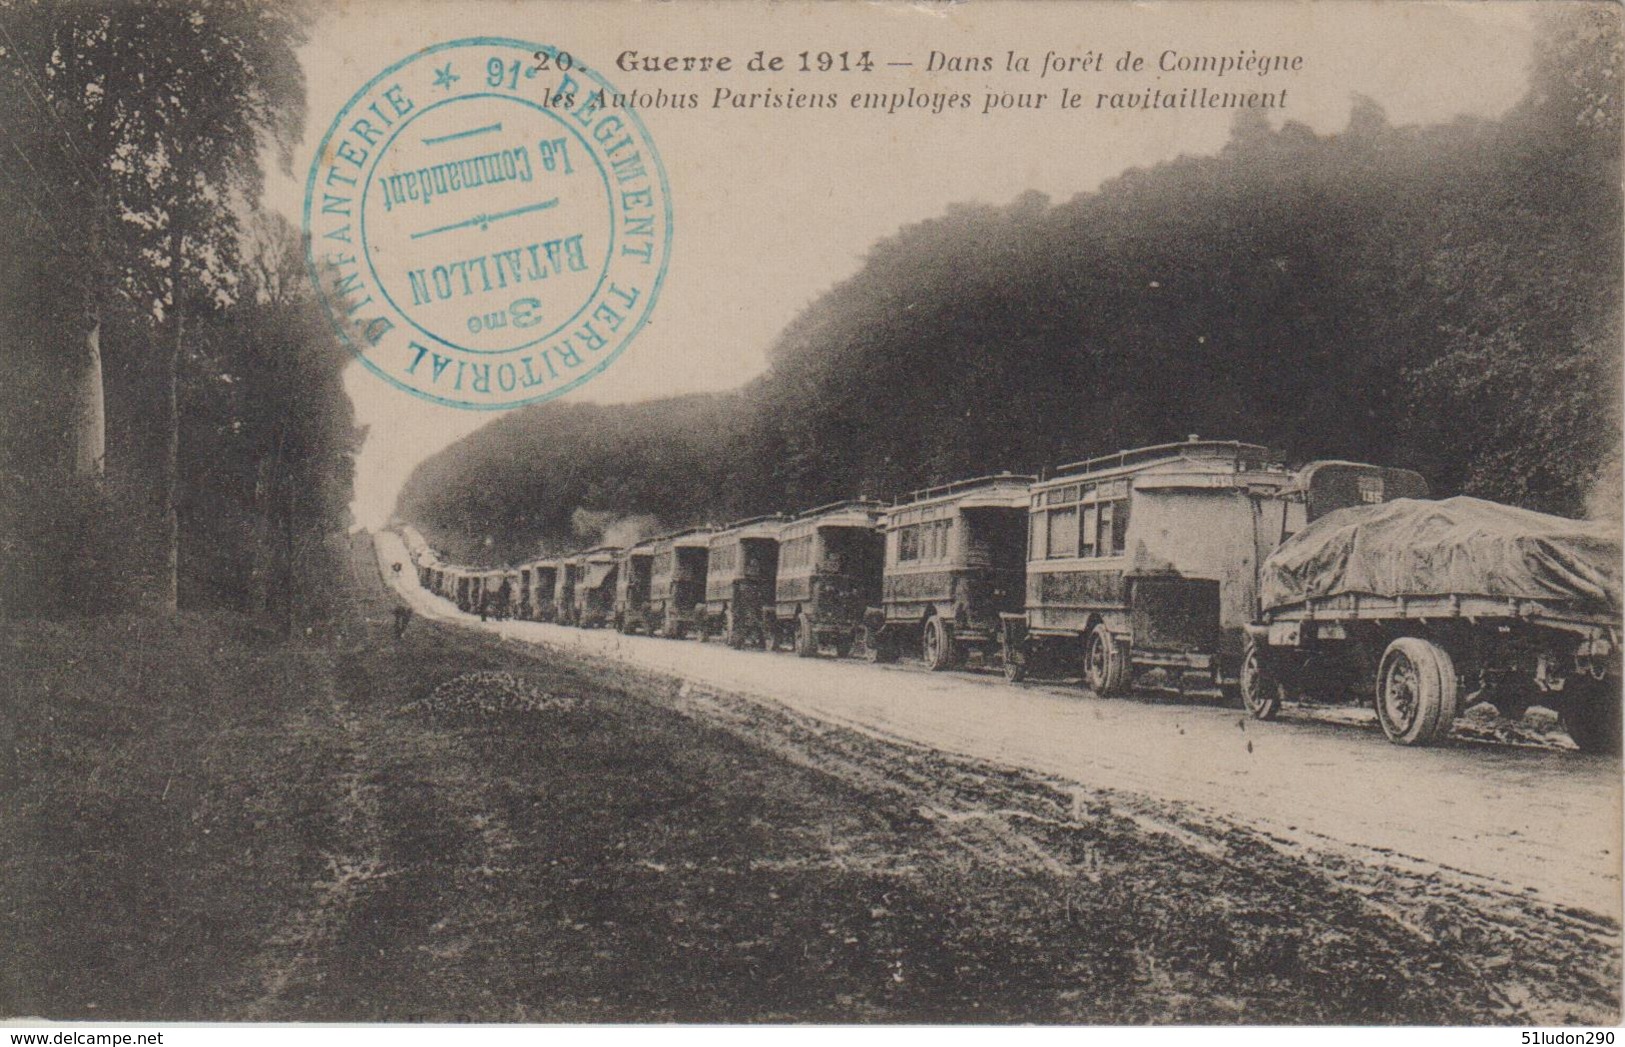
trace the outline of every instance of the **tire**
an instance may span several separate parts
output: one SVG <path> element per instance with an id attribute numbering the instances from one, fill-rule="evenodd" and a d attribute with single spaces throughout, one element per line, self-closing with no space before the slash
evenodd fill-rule
<path id="1" fill-rule="evenodd" d="M 1389 644 L 1379 666 L 1375 700 L 1379 721 L 1389 740 L 1397 745 L 1416 746 L 1430 744 L 1450 729 L 1459 708 L 1459 684 L 1451 656 L 1442 648 L 1426 639 L 1402 636 Z"/>
<path id="2" fill-rule="evenodd" d="M 927 621 L 922 629 L 921 644 L 921 657 L 929 671 L 943 671 L 953 667 L 957 658 L 957 652 L 951 628 L 940 616 L 934 616 Z"/>
<path id="3" fill-rule="evenodd" d="M 1096 625 L 1089 633 L 1084 642 L 1084 684 L 1099 697 L 1116 696 L 1126 691 L 1129 677 L 1127 658 L 1108 630 L 1104 626 Z"/>
<path id="4" fill-rule="evenodd" d="M 778 621 L 775 613 L 772 608 L 765 608 L 762 613 L 760 621 L 758 639 L 762 650 L 772 652 L 778 650 Z"/>
<path id="5" fill-rule="evenodd" d="M 621 617 L 618 623 L 618 631 L 624 635 L 631 635 L 634 631 L 634 624 L 631 615 L 626 615 Z"/>
<path id="6" fill-rule="evenodd" d="M 742 632 L 739 628 L 734 611 L 731 605 L 725 608 L 723 633 L 726 644 L 729 648 L 736 650 L 742 649 L 744 645 L 744 640 Z"/>
<path id="7" fill-rule="evenodd" d="M 865 660 L 875 664 L 890 664 L 898 661 L 899 653 L 895 635 L 884 628 L 877 630 L 872 627 L 865 627 L 863 649 Z"/>
<path id="8" fill-rule="evenodd" d="M 849 632 L 844 632 L 835 640 L 835 651 L 838 658 L 849 658 L 853 652 L 855 636 Z"/>
<path id="9" fill-rule="evenodd" d="M 818 653 L 818 642 L 811 618 L 807 614 L 802 614 L 797 617 L 794 641 L 794 652 L 798 658 L 814 658 Z"/>
<path id="10" fill-rule="evenodd" d="M 1285 694 L 1284 688 L 1273 670 L 1265 664 L 1259 644 L 1252 637 L 1246 639 L 1242 662 L 1239 672 L 1239 689 L 1242 706 L 1253 719 L 1264 721 L 1275 719 L 1280 711 Z"/>
<path id="11" fill-rule="evenodd" d="M 1568 687 L 1577 689 L 1561 711 L 1561 719 L 1572 740 L 1582 752 L 1607 755 L 1620 755 L 1622 742 L 1621 699 L 1619 681 L 1612 679 L 1601 681 L 1571 679 Z"/>
<path id="12" fill-rule="evenodd" d="M 1006 681 L 1012 683 L 1022 682 L 1027 677 L 1028 667 L 1028 652 L 1019 644 L 1011 640 L 1008 630 L 1001 630 L 1000 637 L 1001 668 Z"/>

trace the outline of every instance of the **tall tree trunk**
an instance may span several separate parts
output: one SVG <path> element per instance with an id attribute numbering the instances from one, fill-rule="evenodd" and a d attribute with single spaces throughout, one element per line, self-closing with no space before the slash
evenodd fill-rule
<path id="1" fill-rule="evenodd" d="M 162 614 L 175 614 L 178 610 L 178 558 L 179 548 L 178 503 L 180 485 L 179 456 L 178 370 L 184 325 L 178 307 L 173 322 L 173 336 L 161 354 L 160 404 L 163 439 L 160 454 L 159 540 L 160 544 L 159 576 L 156 591 L 157 610 Z"/>
<path id="2" fill-rule="evenodd" d="M 84 351 L 77 362 L 71 410 L 74 473 L 80 477 L 99 478 L 104 474 L 106 443 L 105 406 L 102 363 L 99 342 L 100 325 L 93 322 L 84 338 Z"/>
<path id="3" fill-rule="evenodd" d="M 295 489 L 284 471 L 285 502 L 284 507 L 284 594 L 285 614 L 283 632 L 285 640 L 294 637 L 297 623 L 296 604 L 297 568 L 295 518 Z"/>
<path id="4" fill-rule="evenodd" d="M 159 614 L 174 615 L 178 610 L 179 538 L 178 507 L 181 486 L 179 462 L 180 441 L 178 399 L 179 374 L 184 333 L 183 255 L 185 231 L 177 217 L 169 233 L 169 249 L 172 285 L 169 320 L 172 326 L 168 343 L 160 352 L 160 418 L 163 429 L 160 466 L 158 540 L 161 546 L 155 595 L 155 609 Z"/>

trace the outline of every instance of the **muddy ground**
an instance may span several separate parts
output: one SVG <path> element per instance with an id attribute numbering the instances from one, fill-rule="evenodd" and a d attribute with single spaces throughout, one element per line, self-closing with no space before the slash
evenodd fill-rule
<path id="1" fill-rule="evenodd" d="M 1506 892 L 1481 892 L 1435 869 L 1396 870 L 1305 850 L 1177 805 L 894 743 L 649 672 L 419 621 L 398 641 L 389 633 L 389 598 L 358 545 L 355 614 L 329 637 L 285 647 L 243 622 L 219 618 L 0 626 L 6 805 L 0 813 L 0 938 L 11 944 L 0 977 L 0 1012 L 61 1018 L 413 1021 L 853 1021 L 1593 1023 L 1619 1020 L 1619 928 L 1612 921 Z"/>
<path id="2" fill-rule="evenodd" d="M 526 621 L 483 621 L 420 589 L 411 573 L 390 573 L 399 594 L 424 617 L 577 658 L 587 657 L 732 694 L 875 737 L 1030 771 L 1090 789 L 1123 793 L 1209 813 L 1302 849 L 1312 861 L 1320 851 L 1357 864 L 1383 864 L 1407 874 L 1419 866 L 1473 882 L 1470 886 L 1593 913 L 1617 924 L 1622 918 L 1621 852 L 1625 850 L 1625 807 L 1619 758 L 1577 753 L 1548 716 L 1543 730 L 1535 713 L 1509 733 L 1505 721 L 1479 719 L 1483 705 L 1458 720 L 1449 739 L 1427 748 L 1388 744 L 1368 708 L 1290 704 L 1279 720 L 1261 724 L 1215 695 L 1142 688 L 1105 699 L 1067 678 L 1008 684 L 999 673 L 979 669 L 932 673 L 916 661 L 877 666 L 830 652 L 815 658 L 728 649 L 718 642 L 674 641 Z M 383 534 L 377 548 L 384 569 L 405 555 L 395 535 Z"/>

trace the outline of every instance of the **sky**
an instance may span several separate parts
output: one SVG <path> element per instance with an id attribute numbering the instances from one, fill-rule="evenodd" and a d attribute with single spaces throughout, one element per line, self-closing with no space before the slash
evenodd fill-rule
<path id="1" fill-rule="evenodd" d="M 1123 112 L 1056 109 L 1063 87 L 1092 100 L 1100 93 L 1202 86 L 1230 91 L 1288 90 L 1286 106 L 1271 121 L 1296 120 L 1324 134 L 1343 128 L 1356 95 L 1377 100 L 1394 124 L 1442 122 L 1460 114 L 1496 117 L 1523 95 L 1530 53 L 1532 5 L 1374 2 L 1257 3 L 985 2 L 930 4 L 412 2 L 352 0 L 322 16 L 301 54 L 309 101 L 305 135 L 289 175 L 271 168 L 266 203 L 298 223 L 315 147 L 346 102 L 380 70 L 426 46 L 478 35 L 512 37 L 565 49 L 624 91 L 699 93 L 700 109 L 645 109 L 641 114 L 669 176 L 675 225 L 668 275 L 650 322 L 612 365 L 566 398 L 611 404 L 737 387 L 763 371 L 766 352 L 784 326 L 829 287 L 854 274 L 875 242 L 958 203 L 1005 204 L 1031 189 L 1063 201 L 1127 169 L 1222 148 L 1233 114 L 1222 110 Z M 430 405 L 352 364 L 344 382 L 367 436 L 358 461 L 354 516 L 367 528 L 386 524 L 401 486 L 417 462 L 493 419 L 493 414 Z M 857 92 L 965 92 L 972 107 L 943 113 L 711 108 L 718 87 L 737 92 Z M 1129 50 L 1152 65 L 1169 49 L 1183 55 L 1302 55 L 1302 71 L 1264 76 L 1118 72 L 1112 67 Z M 877 68 L 869 73 L 745 72 L 743 65 L 759 49 L 797 65 L 799 51 L 870 52 Z M 622 71 L 614 62 L 627 49 L 649 57 L 731 55 L 736 68 L 728 73 Z M 1104 55 L 1105 70 L 1036 77 L 1049 51 L 1068 56 Z M 1042 109 L 980 110 L 988 94 L 1047 93 Z M 931 53 L 993 59 L 994 72 L 930 70 Z M 1026 74 L 1005 71 L 1009 50 L 1030 58 Z"/>

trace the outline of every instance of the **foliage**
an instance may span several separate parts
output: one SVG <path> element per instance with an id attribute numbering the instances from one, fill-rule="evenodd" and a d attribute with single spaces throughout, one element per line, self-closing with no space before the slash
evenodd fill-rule
<path id="1" fill-rule="evenodd" d="M 248 0 L 159 0 L 151 3 L 0 0 L 0 106 L 13 149 L 0 155 L 0 222 L 14 248 L 0 255 L 0 357 L 12 376 L 0 420 L 0 473 L 29 493 L 0 537 L 25 553 L 40 577 L 60 577 L 74 562 L 66 550 L 53 554 L 28 524 L 83 501 L 111 520 L 121 577 L 142 588 L 145 602 L 163 606 L 175 592 L 197 604 L 247 606 L 287 605 L 294 574 L 277 563 L 320 556 L 322 533 L 344 526 L 356 439 L 337 373 L 345 358 L 299 294 L 304 280 L 299 240 L 286 226 L 256 218 L 263 182 L 262 155 L 270 149 L 287 168 L 304 119 L 304 82 L 297 55 L 311 13 L 307 4 Z M 91 497 L 62 474 L 72 436 L 63 423 L 67 393 L 83 360 L 83 332 L 100 323 L 109 439 L 107 483 Z M 94 600 L 65 598 L 67 607 L 102 609 L 105 591 Z"/>
<path id="2" fill-rule="evenodd" d="M 1580 513 L 1620 435 L 1619 18 L 1598 5 L 1545 12 L 1528 98 L 1502 119 L 1395 128 L 1372 99 L 1356 99 L 1346 130 L 1329 135 L 1242 118 L 1223 152 L 1132 171 L 1059 205 L 1030 192 L 1008 206 L 962 205 L 874 245 L 863 268 L 796 317 L 771 348 L 771 371 L 738 394 L 614 408 L 540 405 L 491 424 L 423 465 L 402 493 L 401 513 L 452 554 L 492 558 L 579 542 L 566 525 L 572 509 L 658 515 L 668 526 L 815 504 L 861 493 L 880 495 L 999 469 L 1034 471 L 1098 452 L 1198 434 L 1273 444 L 1293 459 L 1349 457 L 1422 469 L 1440 494 L 1466 492 L 1560 513 Z"/>
<path id="3" fill-rule="evenodd" d="M 183 444 L 210 450 L 187 458 L 185 465 L 183 592 L 193 604 L 289 612 L 292 601 L 307 605 L 320 594 L 319 578 L 328 564 L 325 537 L 348 526 L 355 454 L 361 441 L 340 376 L 352 357 L 335 340 L 303 277 L 303 246 L 298 232 L 274 215 L 256 220 L 238 275 L 243 294 L 236 303 L 196 317 L 192 325 L 194 358 L 183 393 Z"/>

